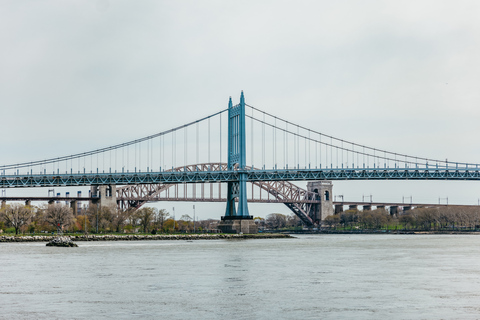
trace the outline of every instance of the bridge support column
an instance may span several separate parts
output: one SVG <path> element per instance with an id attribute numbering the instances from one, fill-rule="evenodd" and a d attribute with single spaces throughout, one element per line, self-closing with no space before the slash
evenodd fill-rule
<path id="1" fill-rule="evenodd" d="M 74 200 L 70 201 L 70 206 L 75 217 L 77 216 L 78 212 L 77 210 L 78 206 L 78 202 L 77 200 Z"/>
<path id="2" fill-rule="evenodd" d="M 103 207 L 108 207 L 113 208 L 117 206 L 116 193 L 116 185 L 97 185 L 91 187 L 91 196 L 95 199 L 90 202 L 93 204 L 98 204 L 100 208 Z"/>
<path id="3" fill-rule="evenodd" d="M 5 208 L 6 206 L 6 200 L 2 200 L 1 203 L 1 207 L 0 208 Z"/>
<path id="4" fill-rule="evenodd" d="M 342 204 L 339 204 L 335 205 L 335 214 L 339 214 L 339 213 L 343 212 L 343 206 Z"/>
<path id="5" fill-rule="evenodd" d="M 363 205 L 362 208 L 363 211 L 371 211 L 372 207 L 371 205 Z"/>
<path id="6" fill-rule="evenodd" d="M 357 205 L 352 204 L 350 205 L 349 206 L 349 210 L 357 210 Z"/>
<path id="7" fill-rule="evenodd" d="M 221 223 L 217 226 L 222 232 L 229 233 L 257 233 L 258 229 L 253 220 L 253 216 L 249 215 L 247 203 L 247 195 L 246 190 L 247 174 L 241 171 L 246 170 L 246 152 L 245 117 L 245 101 L 243 91 L 240 98 L 240 104 L 233 106 L 231 97 L 229 100 L 228 115 L 228 170 L 234 171 L 238 171 L 238 181 L 229 182 L 227 188 L 227 204 L 225 216 L 221 218 Z M 235 200 L 238 199 L 238 210 L 235 209 Z"/>
<path id="8" fill-rule="evenodd" d="M 392 215 L 393 216 L 398 214 L 398 206 L 390 206 L 389 211 L 390 211 L 390 215 Z"/>

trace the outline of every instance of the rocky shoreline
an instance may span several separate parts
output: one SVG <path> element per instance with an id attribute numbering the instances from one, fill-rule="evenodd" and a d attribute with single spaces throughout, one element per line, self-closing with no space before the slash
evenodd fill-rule
<path id="1" fill-rule="evenodd" d="M 73 241 L 128 241 L 151 240 L 207 240 L 230 239 L 234 240 L 237 239 L 269 239 L 292 238 L 292 236 L 285 234 L 159 234 L 155 235 L 82 235 L 68 236 Z M 49 242 L 58 236 L 45 235 L 23 236 L 4 236 L 0 236 L 0 242 Z"/>

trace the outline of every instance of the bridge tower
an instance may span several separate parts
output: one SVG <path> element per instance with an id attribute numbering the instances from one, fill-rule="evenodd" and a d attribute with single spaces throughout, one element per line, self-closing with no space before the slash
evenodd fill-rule
<path id="1" fill-rule="evenodd" d="M 222 222 L 219 225 L 219 229 L 224 232 L 233 233 L 231 232 L 256 233 L 258 228 L 253 221 L 253 216 L 250 216 L 248 211 L 246 186 L 247 178 L 247 173 L 244 172 L 246 168 L 246 141 L 245 118 L 245 98 L 242 90 L 239 105 L 233 106 L 231 96 L 229 100 L 228 113 L 228 170 L 234 170 L 238 171 L 239 181 L 228 182 L 227 191 L 227 203 L 225 216 L 221 218 Z M 238 209 L 235 208 L 236 199 L 238 202 Z"/>
<path id="2" fill-rule="evenodd" d="M 332 198 L 333 198 L 332 189 L 333 189 L 333 185 L 331 181 L 313 181 L 307 183 L 307 190 L 315 193 L 316 199 L 322 201 L 318 204 L 312 205 L 308 214 L 314 222 L 319 222 L 324 220 L 328 216 L 334 214 L 334 210 Z"/>

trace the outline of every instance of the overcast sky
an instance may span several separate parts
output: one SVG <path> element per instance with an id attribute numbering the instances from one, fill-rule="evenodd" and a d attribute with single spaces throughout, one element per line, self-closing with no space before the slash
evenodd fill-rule
<path id="1" fill-rule="evenodd" d="M 478 163 L 480 158 L 478 145 L 480 112 L 480 1 L 155 1 L 86 0 L 76 1 L 44 1 L 2 0 L 0 4 L 0 98 L 2 137 L 0 141 L 1 164 L 41 159 L 95 149 L 156 133 L 226 108 L 230 95 L 236 102 L 242 89 L 248 104 L 324 133 L 377 148 L 426 157 Z M 402 196 L 413 196 L 414 201 L 438 202 L 438 197 L 449 197 L 450 202 L 476 204 L 480 194 L 480 182 L 335 182 L 334 194 L 344 194 L 346 199 L 360 200 L 365 193 L 380 201 L 401 201 Z M 254 215 L 263 215 L 275 211 L 289 212 L 281 206 L 252 205 Z M 197 204 L 197 214 L 218 218 L 224 212 L 211 212 L 217 205 Z"/>

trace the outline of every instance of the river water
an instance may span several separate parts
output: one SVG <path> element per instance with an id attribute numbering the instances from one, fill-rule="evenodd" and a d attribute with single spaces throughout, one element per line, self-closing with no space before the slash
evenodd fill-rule
<path id="1" fill-rule="evenodd" d="M 78 242 L 79 248 L 47 248 L 44 243 L 0 243 L 0 318 L 15 319 L 276 319 L 480 319 L 480 236 L 470 235 L 302 235 L 292 239 L 165 241 L 111 242 Z"/>

